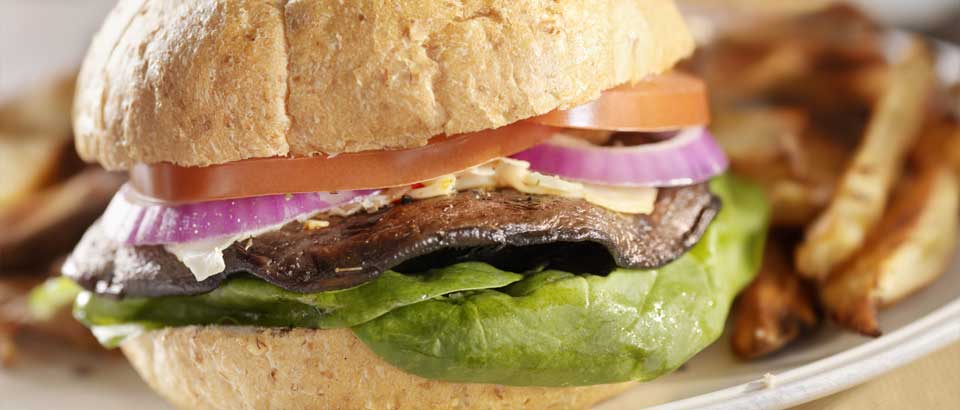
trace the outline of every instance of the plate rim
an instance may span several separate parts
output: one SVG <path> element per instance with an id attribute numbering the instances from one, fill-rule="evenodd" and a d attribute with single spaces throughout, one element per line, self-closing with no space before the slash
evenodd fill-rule
<path id="1" fill-rule="evenodd" d="M 851 388 L 909 363 L 960 339 L 960 297 L 914 322 L 888 334 L 822 359 L 773 375 L 770 383 L 762 379 L 743 383 L 730 387 L 652 407 L 651 410 L 729 409 L 782 409 L 806 403 Z"/>

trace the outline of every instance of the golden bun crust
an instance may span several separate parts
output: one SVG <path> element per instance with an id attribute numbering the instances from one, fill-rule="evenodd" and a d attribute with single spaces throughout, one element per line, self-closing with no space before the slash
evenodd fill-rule
<path id="1" fill-rule="evenodd" d="M 456 1 L 308 0 L 300 1 L 208 0 L 177 2 L 154 0 L 120 0 L 96 36 L 79 75 L 74 114 L 78 150 L 85 160 L 100 162 L 109 169 L 122 169 L 137 163 L 171 162 L 183 166 L 202 166 L 256 157 L 348 152 L 421 146 L 434 136 L 492 129 L 559 108 L 567 108 L 595 99 L 602 90 L 667 70 L 692 51 L 694 43 L 673 0 L 480 0 Z"/>
<path id="2" fill-rule="evenodd" d="M 322 330 L 300 329 L 285 330 L 244 327 L 205 326 L 172 328 L 148 332 L 125 341 L 121 347 L 129 360 L 151 387 L 179 408 L 203 410 L 208 409 L 336 409 L 340 410 L 371 409 L 413 410 L 418 409 L 482 409 L 487 410 L 526 409 L 583 409 L 630 388 L 633 383 L 567 388 L 515 387 L 484 384 L 464 384 L 429 380 L 402 372 L 383 361 L 366 347 L 349 329 Z"/>

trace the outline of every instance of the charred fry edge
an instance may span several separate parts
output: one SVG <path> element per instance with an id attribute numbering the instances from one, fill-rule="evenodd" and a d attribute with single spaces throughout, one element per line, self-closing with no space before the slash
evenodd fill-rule
<path id="1" fill-rule="evenodd" d="M 822 284 L 819 292 L 824 307 L 834 321 L 844 327 L 868 336 L 878 336 L 882 334 L 877 316 L 878 308 L 889 305 L 925 287 L 942 274 L 950 263 L 955 248 L 958 219 L 958 199 L 960 192 L 956 175 L 943 163 L 924 164 L 918 174 L 904 179 L 891 207 L 884 216 L 884 223 L 873 232 L 862 251 L 846 266 Z"/>
<path id="2" fill-rule="evenodd" d="M 858 150 L 837 187 L 833 201 L 808 230 L 804 241 L 796 251 L 797 269 L 808 278 L 823 280 L 835 269 L 856 253 L 863 245 L 868 233 L 881 219 L 891 190 L 904 163 L 904 157 L 919 133 L 925 119 L 926 103 L 931 97 L 935 78 L 930 55 L 925 45 L 917 39 L 913 39 L 905 59 L 894 66 L 890 74 L 890 84 L 877 106 Z"/>
<path id="3" fill-rule="evenodd" d="M 746 290 L 741 293 L 734 307 L 734 318 L 731 342 L 734 353 L 742 359 L 748 360 L 762 357 L 777 351 L 798 338 L 816 328 L 820 321 L 820 316 L 815 304 L 813 293 L 792 268 L 786 254 L 786 245 L 775 236 L 767 242 L 764 254 L 764 262 L 757 277 Z"/>

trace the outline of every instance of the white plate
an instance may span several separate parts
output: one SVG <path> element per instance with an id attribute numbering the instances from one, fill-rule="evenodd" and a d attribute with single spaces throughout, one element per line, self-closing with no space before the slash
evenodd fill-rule
<path id="1" fill-rule="evenodd" d="M 824 328 L 814 336 L 768 359 L 752 362 L 739 362 L 730 351 L 728 335 L 689 362 L 681 371 L 636 388 L 600 406 L 596 410 L 632 410 L 650 407 L 661 410 L 712 409 L 782 409 L 808 402 L 854 386 L 912 361 L 960 339 L 960 262 L 956 257 L 951 269 L 931 286 L 879 315 L 885 335 L 876 339 L 864 338 L 833 327 Z M 773 376 L 764 381 L 766 373 Z"/>
<path id="2" fill-rule="evenodd" d="M 900 366 L 960 339 L 960 263 L 955 262 L 950 271 L 928 288 L 881 314 L 881 322 L 887 334 L 877 339 L 866 339 L 832 327 L 823 328 L 814 336 L 769 359 L 746 363 L 737 361 L 729 350 L 729 340 L 726 336 L 696 357 L 676 373 L 642 385 L 599 406 L 595 410 L 632 410 L 650 407 L 662 410 L 707 409 L 776 409 L 789 407 L 820 398 L 863 382 Z M 68 408 L 74 410 L 105 410 L 116 409 L 157 410 L 170 408 L 147 387 L 124 361 L 118 356 L 71 351 L 55 345 L 39 343 L 31 346 L 16 370 L 0 370 L 0 410 L 11 408 L 23 410 Z M 960 54 L 944 53 L 940 62 L 941 73 L 948 82 L 960 81 Z M 27 6 L 33 3 L 0 0 L 0 10 Z M 67 17 L 68 13 L 53 13 L 61 3 L 57 2 L 44 11 L 47 17 Z M 772 374 L 772 385 L 764 381 L 764 374 Z M 94 4 L 108 3 L 112 0 L 97 0 Z M 0 24 L 0 29 L 10 29 L 10 25 Z"/>

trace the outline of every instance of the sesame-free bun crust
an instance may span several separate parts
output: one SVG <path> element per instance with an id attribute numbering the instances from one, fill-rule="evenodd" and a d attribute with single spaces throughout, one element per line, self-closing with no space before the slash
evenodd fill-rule
<path id="1" fill-rule="evenodd" d="M 287 410 L 334 409 L 340 410 L 369 409 L 412 410 L 477 409 L 490 410 L 583 409 L 630 388 L 633 383 L 565 388 L 515 387 L 484 384 L 465 384 L 429 380 L 405 373 L 384 362 L 355 337 L 351 330 L 271 329 L 243 327 L 205 326 L 172 328 L 148 332 L 126 340 L 121 347 L 129 360 L 151 387 L 179 408 L 203 410 L 210 409 L 283 409 Z"/>
<path id="2" fill-rule="evenodd" d="M 567 108 L 595 99 L 603 90 L 667 70 L 692 51 L 693 41 L 672 0 L 478 0 L 456 1 L 412 0 L 300 0 L 201 0 L 186 2 L 155 0 L 120 0 L 93 41 L 80 73 L 74 111 L 77 146 L 82 157 L 113 169 L 129 168 L 132 164 L 167 162 L 187 166 L 202 166 L 256 157 L 348 152 L 421 146 L 433 137 L 495 128 L 559 108 Z"/>

